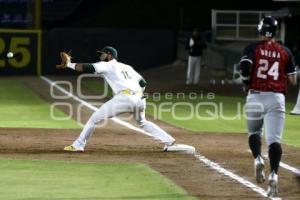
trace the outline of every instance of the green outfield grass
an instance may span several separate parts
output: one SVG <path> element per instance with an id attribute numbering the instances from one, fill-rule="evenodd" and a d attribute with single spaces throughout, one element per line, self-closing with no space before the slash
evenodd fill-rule
<path id="1" fill-rule="evenodd" d="M 50 114 L 50 104 L 43 100 L 36 94 L 21 83 L 16 80 L 12 79 L 1 79 L 0 82 L 1 87 L 0 88 L 0 127 L 13 127 L 36 128 L 80 128 L 77 122 L 71 119 L 69 120 L 55 120 L 51 119 Z M 54 116 L 59 117 L 67 117 L 64 113 L 57 109 L 54 109 Z"/>
<path id="2" fill-rule="evenodd" d="M 19 199 L 34 200 L 53 200 L 57 199 L 72 200 L 120 199 L 195 199 L 187 194 L 184 190 L 177 186 L 172 182 L 147 166 L 146 165 L 130 163 L 124 164 L 111 164 L 81 163 L 53 161 L 33 161 L 5 159 L 0 159 L 0 198 L 4 200 L 15 200 Z"/>
<path id="3" fill-rule="evenodd" d="M 161 112 L 160 119 L 173 125 L 194 131 L 201 132 L 228 133 L 247 133 L 246 125 L 246 121 L 244 117 L 243 107 L 245 102 L 245 97 L 216 96 L 214 99 L 200 98 L 199 96 L 197 100 L 191 100 L 186 97 L 171 100 L 172 104 L 163 107 L 164 111 Z M 300 147 L 300 139 L 298 132 L 300 127 L 299 124 L 300 117 L 286 114 L 286 121 L 283 139 L 284 143 L 298 147 Z M 178 102 L 190 102 L 195 108 L 198 103 L 205 103 L 193 112 L 198 113 L 199 114 L 186 120 L 178 120 L 174 115 L 178 117 L 188 117 L 191 111 L 190 107 L 183 105 L 179 105 L 172 109 L 172 105 Z M 159 101 L 157 101 L 152 97 L 148 98 L 148 103 L 154 104 L 158 106 L 170 101 L 163 98 Z M 147 113 L 151 115 L 157 116 L 152 106 L 147 106 Z M 295 104 L 288 102 L 286 106 L 287 108 L 287 112 L 288 114 Z M 170 112 L 175 109 L 174 113 Z M 205 105 L 207 104 L 215 103 L 210 105 Z M 212 106 L 216 104 L 216 107 Z"/>
<path id="4" fill-rule="evenodd" d="M 197 99 L 191 99 L 187 96 L 183 97 L 180 96 L 179 98 L 175 97 L 171 100 L 169 100 L 164 97 L 159 100 L 150 96 L 147 100 L 148 100 L 147 114 L 160 117 L 158 118 L 171 124 L 194 131 L 207 132 L 217 132 L 224 133 L 231 132 L 229 133 L 235 132 L 240 133 L 245 131 L 246 124 L 242 113 L 244 102 L 244 98 L 232 97 L 227 97 L 217 96 L 213 99 L 202 98 L 198 96 Z M 171 104 L 167 104 L 159 109 L 161 114 L 157 114 L 156 108 L 157 108 L 165 102 L 171 102 Z M 154 107 L 149 105 L 151 104 L 157 105 Z M 183 103 L 182 105 L 179 103 Z M 190 103 L 189 105 L 186 103 Z"/>
<path id="5" fill-rule="evenodd" d="M 148 114 L 154 116 L 155 119 L 159 119 L 175 126 L 198 132 L 227 133 L 247 133 L 246 125 L 246 121 L 243 114 L 239 115 L 238 114 L 243 112 L 243 108 L 246 96 L 241 96 L 237 97 L 233 96 L 220 96 L 216 95 L 214 99 L 208 99 L 206 95 L 199 96 L 195 99 L 192 99 L 187 96 L 173 96 L 172 100 L 167 99 L 164 95 L 159 99 L 150 94 L 147 100 L 148 104 L 146 112 Z M 300 127 L 299 123 L 300 117 L 287 114 L 286 117 L 286 124 L 283 139 L 284 143 L 298 147 L 300 147 L 300 138 L 298 134 L 298 131 Z M 84 85 L 94 91 L 103 91 L 103 85 L 101 82 L 93 80 L 85 80 Z M 192 107 L 195 108 L 198 103 L 204 103 L 198 107 L 199 109 L 192 109 L 185 104 L 183 105 L 178 105 L 182 102 L 187 103 L 191 103 Z M 295 103 L 287 102 L 286 106 L 288 114 L 292 109 Z M 191 112 L 198 113 L 189 119 Z M 188 118 L 185 120 L 178 120 L 174 115 L 180 118 Z M 176 105 L 175 109 L 171 109 L 174 104 Z M 160 105 L 162 109 L 157 109 Z M 156 110 L 162 110 L 158 113 Z M 213 103 L 216 107 L 212 105 Z"/>
<path id="6" fill-rule="evenodd" d="M 300 147 L 300 139 L 299 135 L 300 123 L 299 125 L 300 118 L 299 116 L 291 115 L 288 114 L 293 108 L 295 104 L 295 102 L 291 103 L 292 102 L 288 102 L 286 107 L 287 109 L 286 119 L 284 135 L 283 136 L 283 140 L 285 144 L 289 144 L 298 147 Z"/>

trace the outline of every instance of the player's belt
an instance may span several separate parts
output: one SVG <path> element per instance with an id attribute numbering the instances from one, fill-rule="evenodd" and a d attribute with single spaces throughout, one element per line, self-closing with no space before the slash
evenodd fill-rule
<path id="1" fill-rule="evenodd" d="M 285 94 L 281 92 L 269 91 L 263 91 L 253 90 L 249 90 L 249 94 Z"/>
<path id="2" fill-rule="evenodd" d="M 255 90 L 249 90 L 249 93 L 252 94 L 260 94 L 262 92 Z"/>
<path id="3" fill-rule="evenodd" d="M 118 93 L 120 94 L 131 95 L 138 95 L 142 96 L 143 94 L 141 91 L 137 92 L 130 90 L 122 90 Z"/>

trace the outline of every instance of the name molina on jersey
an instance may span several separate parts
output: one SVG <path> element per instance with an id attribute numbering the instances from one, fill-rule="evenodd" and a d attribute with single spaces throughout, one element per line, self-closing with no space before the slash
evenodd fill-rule
<path id="1" fill-rule="evenodd" d="M 264 56 L 272 58 L 280 58 L 280 52 L 268 50 L 260 49 L 261 55 Z"/>

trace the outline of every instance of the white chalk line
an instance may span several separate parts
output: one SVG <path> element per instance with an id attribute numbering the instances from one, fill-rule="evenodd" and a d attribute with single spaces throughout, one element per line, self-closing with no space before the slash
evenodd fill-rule
<path id="1" fill-rule="evenodd" d="M 206 165 L 213 169 L 219 173 L 224 175 L 236 181 L 259 194 L 264 197 L 267 197 L 267 193 L 264 189 L 241 177 L 220 166 L 219 164 L 210 160 L 198 153 L 197 153 L 193 155 L 200 161 Z M 53 81 L 43 76 L 39 77 L 46 82 L 51 86 L 55 87 L 60 91 L 69 97 L 72 98 L 82 104 L 86 106 L 92 110 L 96 111 L 98 109 L 94 106 L 93 106 L 87 102 L 79 98 L 73 94 L 65 90 L 65 89 L 58 85 Z M 126 122 L 115 117 L 111 118 L 113 121 L 130 129 L 141 133 L 146 135 L 151 136 L 151 135 L 143 130 L 132 125 Z M 280 198 L 271 198 L 269 199 L 278 200 L 282 198 Z"/>
<path id="2" fill-rule="evenodd" d="M 300 176 L 300 170 L 296 168 L 282 162 L 280 162 L 280 166 L 285 169 L 290 171 L 294 173 L 298 176 Z"/>
<path id="3" fill-rule="evenodd" d="M 256 192 L 262 196 L 265 197 L 267 197 L 267 195 L 266 191 L 262 188 L 243 178 L 229 171 L 222 167 L 217 163 L 210 160 L 200 154 L 195 154 L 195 157 L 206 165 L 213 169 L 219 173 L 231 178 L 232 179 L 238 182 Z M 270 198 L 273 199 L 275 198 Z"/>
<path id="4" fill-rule="evenodd" d="M 300 176 L 300 170 L 285 163 L 281 162 L 280 163 L 280 167 L 284 168 L 284 169 L 289 171 L 293 173 L 297 176 Z M 265 160 L 268 160 L 268 155 L 266 154 L 264 154 L 262 155 Z M 251 153 L 251 151 L 252 150 L 248 149 L 247 152 Z"/>

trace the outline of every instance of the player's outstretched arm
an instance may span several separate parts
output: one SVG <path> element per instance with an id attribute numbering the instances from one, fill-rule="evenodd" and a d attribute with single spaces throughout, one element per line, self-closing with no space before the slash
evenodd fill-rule
<path id="1" fill-rule="evenodd" d="M 91 63 L 69 63 L 71 64 L 69 68 L 76 70 L 77 72 L 86 73 L 94 73 L 95 71 L 95 69 Z M 75 64 L 74 69 L 72 65 L 72 64 Z"/>
<path id="2" fill-rule="evenodd" d="M 59 69 L 71 68 L 72 69 L 78 72 L 90 73 L 94 73 L 95 71 L 95 69 L 92 64 L 88 63 L 72 63 L 71 60 L 72 57 L 68 54 L 70 53 L 63 52 L 60 52 L 61 62 L 61 64 L 55 66 Z"/>

